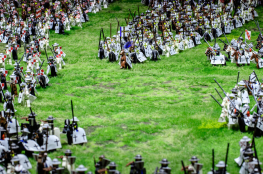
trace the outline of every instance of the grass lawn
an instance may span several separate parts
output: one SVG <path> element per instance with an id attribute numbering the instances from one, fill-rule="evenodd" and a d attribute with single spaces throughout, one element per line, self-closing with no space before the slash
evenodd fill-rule
<path id="1" fill-rule="evenodd" d="M 227 66 L 212 67 L 208 61 L 204 53 L 207 46 L 205 42 L 201 45 L 168 58 L 164 57 L 158 62 L 147 61 L 141 64 L 134 64 L 132 70 L 121 70 L 117 62 L 111 63 L 97 58 L 98 50 L 99 32 L 102 27 L 107 37 L 110 35 L 110 23 L 112 23 L 112 33 L 116 33 L 117 25 L 116 16 L 122 26 L 126 23 L 124 19 L 129 17 L 129 9 L 137 12 L 137 6 L 140 5 L 140 13 L 147 10 L 147 6 L 142 6 L 139 0 L 125 0 L 110 4 L 108 9 L 104 9 L 96 14 L 89 13 L 90 22 L 84 23 L 82 28 L 75 27 L 64 35 L 58 35 L 51 30 L 50 45 L 56 42 L 62 46 L 63 51 L 67 54 L 65 59 L 66 65 L 58 74 L 57 78 L 50 78 L 50 85 L 45 89 L 37 88 L 39 94 L 31 107 L 37 114 L 37 120 L 44 120 L 51 114 L 56 118 L 55 125 L 62 130 L 65 119 L 71 119 L 70 99 L 73 99 L 75 116 L 80 120 L 79 127 L 86 129 L 88 142 L 83 146 L 76 145 L 72 146 L 67 145 L 66 136 L 61 134 L 63 148 L 49 154 L 52 159 L 63 154 L 66 149 L 71 149 L 77 158 L 75 166 L 82 164 L 90 170 L 94 172 L 93 154 L 97 159 L 99 155 L 103 154 L 118 165 L 117 169 L 122 173 L 127 174 L 130 170 L 124 166 L 134 159 L 134 155 L 141 154 L 144 159 L 147 173 L 152 173 L 159 164 L 161 158 L 167 158 L 171 163 L 172 173 L 180 173 L 182 159 L 187 166 L 192 155 L 196 155 L 204 165 L 204 174 L 211 169 L 212 148 L 215 148 L 215 163 L 225 159 L 227 143 L 230 143 L 227 172 L 238 174 L 239 168 L 233 159 L 239 156 L 239 140 L 245 135 L 252 138 L 252 134 L 239 132 L 239 130 L 228 130 L 227 125 L 217 122 L 222 109 L 210 97 L 211 92 L 221 102 L 214 89 L 218 85 L 213 81 L 214 77 L 228 93 L 233 88 L 236 82 L 237 72 L 240 71 L 240 79 L 246 79 L 254 69 L 261 80 L 263 76 L 262 71 L 257 69 L 255 64 L 238 68 L 235 64 L 227 62 Z M 255 24 L 253 20 L 227 36 L 229 41 L 237 39 L 241 32 L 246 29 L 252 31 L 252 40 L 255 41 L 259 33 Z M 17 98 L 15 102 L 16 115 L 20 117 L 29 115 L 30 109 L 18 105 Z M 262 139 L 256 139 L 259 158 L 263 162 L 263 143 Z M 258 7 L 257 12 L 261 16 L 263 11 L 263 7 Z M 13 66 L 6 66 L 10 76 Z M 263 28 L 263 18 L 258 18 L 261 27 Z M 34 167 L 36 163 L 32 158 L 30 160 Z M 46 59 L 43 51 L 41 59 Z M 35 174 L 35 167 L 30 172 Z M 5 44 L 1 44 L 2 51 Z M 22 48 L 19 53 L 22 57 Z M 221 50 L 223 45 L 220 42 Z"/>

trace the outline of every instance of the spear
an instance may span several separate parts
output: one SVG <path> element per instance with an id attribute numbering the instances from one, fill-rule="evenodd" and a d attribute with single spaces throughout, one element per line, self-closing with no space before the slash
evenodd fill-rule
<path id="1" fill-rule="evenodd" d="M 226 171 L 226 169 L 228 156 L 229 147 L 229 143 L 228 142 L 227 148 L 225 160 L 225 163 L 224 174 L 226 174 L 227 169 Z"/>
<path id="2" fill-rule="evenodd" d="M 188 174 L 186 172 L 186 168 L 185 168 L 183 160 L 181 160 L 182 165 L 184 170 L 184 174 Z"/>
<path id="3" fill-rule="evenodd" d="M 214 174 L 214 149 L 212 149 L 212 173 Z"/>

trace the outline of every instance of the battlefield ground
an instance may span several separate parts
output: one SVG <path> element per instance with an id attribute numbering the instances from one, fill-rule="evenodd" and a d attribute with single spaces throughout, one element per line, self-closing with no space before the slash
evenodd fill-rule
<path id="1" fill-rule="evenodd" d="M 140 64 L 134 64 L 132 70 L 121 70 L 117 62 L 113 63 L 98 58 L 98 48 L 100 29 L 103 28 L 106 36 L 110 36 L 110 22 L 112 26 L 112 36 L 117 30 L 116 16 L 121 25 L 125 25 L 129 15 L 129 8 L 134 13 L 140 5 L 140 13 L 146 11 L 149 7 L 141 5 L 140 0 L 119 0 L 109 5 L 109 9 L 104 9 L 98 13 L 94 14 L 89 13 L 90 21 L 82 24 L 84 28 L 74 27 L 64 35 L 59 35 L 51 31 L 50 44 L 59 43 L 66 54 L 65 65 L 56 78 L 50 78 L 50 84 L 46 89 L 36 88 L 39 94 L 32 104 L 32 110 L 36 112 L 38 121 L 46 119 L 50 115 L 56 117 L 55 126 L 62 130 L 64 125 L 64 119 L 72 119 L 70 100 L 73 100 L 75 116 L 80 120 L 79 127 L 86 129 L 88 143 L 82 146 L 78 145 L 69 146 L 65 135 L 60 135 L 63 148 L 48 154 L 52 159 L 63 154 L 66 149 L 72 149 L 73 155 L 77 157 L 75 166 L 82 164 L 90 170 L 94 172 L 93 154 L 98 160 L 98 156 L 103 154 L 118 165 L 117 169 L 124 174 L 129 172 L 129 168 L 124 166 L 129 162 L 134 160 L 134 156 L 138 154 L 142 155 L 148 173 L 153 173 L 162 158 L 167 158 L 171 163 L 172 173 L 181 173 L 181 159 L 187 166 L 192 155 L 196 155 L 204 165 L 203 172 L 207 173 L 212 167 L 212 149 L 215 149 L 215 163 L 225 159 L 227 143 L 230 143 L 227 169 L 230 174 L 238 173 L 239 168 L 233 160 L 239 156 L 239 140 L 245 135 L 252 138 L 252 133 L 242 133 L 237 129 L 228 129 L 226 123 L 219 123 L 218 119 L 222 110 L 209 95 L 213 94 L 221 102 L 214 89 L 215 87 L 219 89 L 213 79 L 215 78 L 228 93 L 235 86 L 238 72 L 240 70 L 240 79 L 247 79 L 254 69 L 258 75 L 259 79 L 263 79 L 263 69 L 257 70 L 255 63 L 248 66 L 239 67 L 227 61 L 227 66 L 220 66 L 214 67 L 208 62 L 204 53 L 208 45 L 203 40 L 201 45 L 184 51 L 169 58 L 162 56 L 160 61 L 154 62 L 150 61 Z M 227 35 L 228 40 L 237 39 L 245 28 L 252 32 L 252 40 L 255 46 L 259 32 L 253 20 Z M 19 105 L 16 98 L 15 103 L 16 114 L 18 118 L 26 116 L 30 113 L 30 109 Z M 263 139 L 255 139 L 259 158 L 263 162 Z M 263 29 L 263 7 L 257 7 L 256 9 L 260 17 L 256 19 Z M 29 171 L 34 174 L 36 163 L 33 158 L 29 158 L 34 167 Z M 6 69 L 11 73 L 14 66 L 7 65 Z M 40 59 L 47 60 L 44 51 Z M 4 52 L 4 44 L 0 45 L 1 52 Z M 20 49 L 20 56 L 21 58 L 23 49 Z M 44 66 L 45 72 L 47 67 L 46 62 Z M 222 49 L 223 44 L 218 42 Z M 225 40 L 224 35 L 220 39 Z M 49 50 L 48 55 L 52 55 Z M 24 62 L 22 66 L 26 66 Z"/>

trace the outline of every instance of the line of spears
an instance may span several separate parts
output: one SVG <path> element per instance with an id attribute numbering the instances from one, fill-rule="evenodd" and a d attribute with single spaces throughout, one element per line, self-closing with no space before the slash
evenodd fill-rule
<path id="1" fill-rule="evenodd" d="M 253 0 L 249 2 L 243 2 L 239 4 L 238 8 L 233 8 L 233 2 L 224 5 L 220 4 L 215 4 L 211 1 L 200 2 L 190 1 L 153 1 L 153 3 L 145 13 L 140 13 L 139 6 L 138 7 L 138 11 L 133 13 L 130 9 L 128 19 L 125 18 L 125 22 L 127 26 L 120 26 L 120 23 L 117 18 L 117 29 L 116 34 L 112 36 L 112 28 L 110 23 L 110 37 L 105 37 L 103 30 L 101 28 L 98 51 L 98 57 L 101 59 L 107 58 L 110 62 L 119 61 L 120 69 L 132 68 L 132 63 L 140 63 L 145 62 L 148 58 L 155 61 L 160 59 L 160 55 L 164 55 L 167 57 L 180 53 L 181 51 L 195 47 L 201 43 L 201 39 L 208 41 L 212 41 L 224 33 L 231 33 L 232 30 L 243 26 L 246 22 L 254 20 L 258 15 L 254 8 L 257 6 L 257 2 Z M 219 56 L 221 64 L 225 64 L 226 56 Z M 215 54 L 214 49 L 210 50 L 209 54 Z M 232 11 L 234 14 L 232 17 Z"/>

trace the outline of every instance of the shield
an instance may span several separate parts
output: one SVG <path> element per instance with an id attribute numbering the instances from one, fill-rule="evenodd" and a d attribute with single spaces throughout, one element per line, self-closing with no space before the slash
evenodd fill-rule
<path id="1" fill-rule="evenodd" d="M 74 156 L 68 156 L 67 159 L 68 163 L 71 165 L 75 163 L 76 159 L 76 157 Z"/>
<path id="2" fill-rule="evenodd" d="M 257 129 L 258 127 L 262 132 L 263 130 L 263 123 L 261 119 L 258 119 L 257 125 Z"/>
<path id="3" fill-rule="evenodd" d="M 241 140 L 240 139 L 239 144 L 242 149 L 245 149 L 247 145 L 247 143 L 245 141 Z"/>
<path id="4" fill-rule="evenodd" d="M 213 56 L 211 59 L 211 63 L 212 65 L 217 64 L 222 64 L 220 65 L 225 64 L 225 59 L 224 55 L 219 55 L 221 56 Z"/>
<path id="5" fill-rule="evenodd" d="M 176 53 L 176 52 L 174 48 L 175 47 L 171 47 L 170 52 L 171 55 L 175 55 Z"/>
<path id="6" fill-rule="evenodd" d="M 37 152 L 41 149 L 40 146 L 37 144 L 38 143 L 33 140 L 27 140 L 27 143 L 24 142 L 22 143 L 24 147 L 27 151 L 31 151 L 34 152 L 35 151 Z"/>
<path id="7" fill-rule="evenodd" d="M 8 119 L 7 129 L 8 133 L 12 134 L 13 133 L 17 133 L 17 131 L 18 129 L 18 132 L 20 132 L 20 128 L 19 124 L 17 120 L 13 118 L 13 120 L 12 118 L 10 122 Z M 16 131 L 16 126 L 18 126 L 18 127 Z"/>
<path id="8" fill-rule="evenodd" d="M 259 68 L 263 68 L 263 59 L 259 59 L 258 62 L 258 64 Z"/>
<path id="9" fill-rule="evenodd" d="M 59 26 L 55 26 L 55 33 L 59 33 Z"/>
<path id="10" fill-rule="evenodd" d="M 203 165 L 204 164 L 196 163 L 195 162 L 194 166 L 198 174 L 198 170 L 199 171 L 202 169 Z"/>
<path id="11" fill-rule="evenodd" d="M 17 156 L 18 156 L 20 163 L 26 170 L 28 170 L 32 168 L 32 166 L 28 159 L 26 155 L 22 154 L 18 154 Z"/>
<path id="12" fill-rule="evenodd" d="M 247 126 L 251 126 L 251 122 L 252 123 L 248 118 L 244 118 L 244 121 Z"/>
<path id="13" fill-rule="evenodd" d="M 247 61 L 245 56 L 239 56 L 238 60 L 238 64 L 247 64 Z"/>
<path id="14" fill-rule="evenodd" d="M 62 148 L 61 143 L 58 137 L 54 135 L 50 135 L 48 136 L 47 149 L 48 151 L 60 148 Z M 41 146 L 45 151 L 46 149 L 46 138 L 44 135 L 43 140 L 44 144 Z"/>
<path id="15" fill-rule="evenodd" d="M 164 169 L 165 173 L 170 174 L 171 174 L 171 168 L 167 167 L 162 168 Z"/>
<path id="16" fill-rule="evenodd" d="M 87 143 L 86 133 L 85 133 L 84 129 L 80 128 L 77 129 L 79 130 L 74 130 L 73 133 L 73 138 L 72 136 L 73 140 L 73 144 Z"/>
<path id="17" fill-rule="evenodd" d="M 30 101 L 31 104 L 37 97 L 30 94 L 29 93 L 29 97 L 28 97 Z"/>
<path id="18" fill-rule="evenodd" d="M 8 142 L 9 138 L 5 138 L 4 140 L 0 140 L 0 145 L 6 147 L 4 148 L 9 149 L 9 143 Z"/>
<path id="19" fill-rule="evenodd" d="M 126 61 L 128 65 L 132 68 L 132 64 L 130 59 L 128 58 L 130 57 L 126 57 Z"/>
<path id="20" fill-rule="evenodd" d="M 102 161 L 102 166 L 100 166 L 100 168 L 104 168 L 108 165 L 110 164 L 110 160 L 105 158 L 103 158 Z"/>
<path id="21" fill-rule="evenodd" d="M 249 96 L 248 97 L 248 92 L 245 90 L 243 90 L 241 94 L 242 96 L 241 100 L 242 98 L 242 103 L 250 103 Z"/>
<path id="22" fill-rule="evenodd" d="M 139 170 L 142 170 L 144 167 L 144 161 L 136 161 L 134 162 L 135 164 L 135 168 Z"/>
<path id="23" fill-rule="evenodd" d="M 249 162 L 247 166 L 248 167 L 248 171 L 251 173 L 253 173 L 254 172 L 255 164 L 254 162 Z"/>
<path id="24" fill-rule="evenodd" d="M 145 56 L 144 56 L 142 52 L 140 52 L 138 56 L 137 54 L 137 59 L 141 62 L 143 62 L 147 60 Z"/>
<path id="25" fill-rule="evenodd" d="M 216 32 L 218 38 L 219 37 L 222 35 L 222 32 L 220 28 L 216 28 Z"/>
<path id="26" fill-rule="evenodd" d="M 183 42 L 180 42 L 178 47 L 179 49 L 180 50 L 184 50 Z"/>

